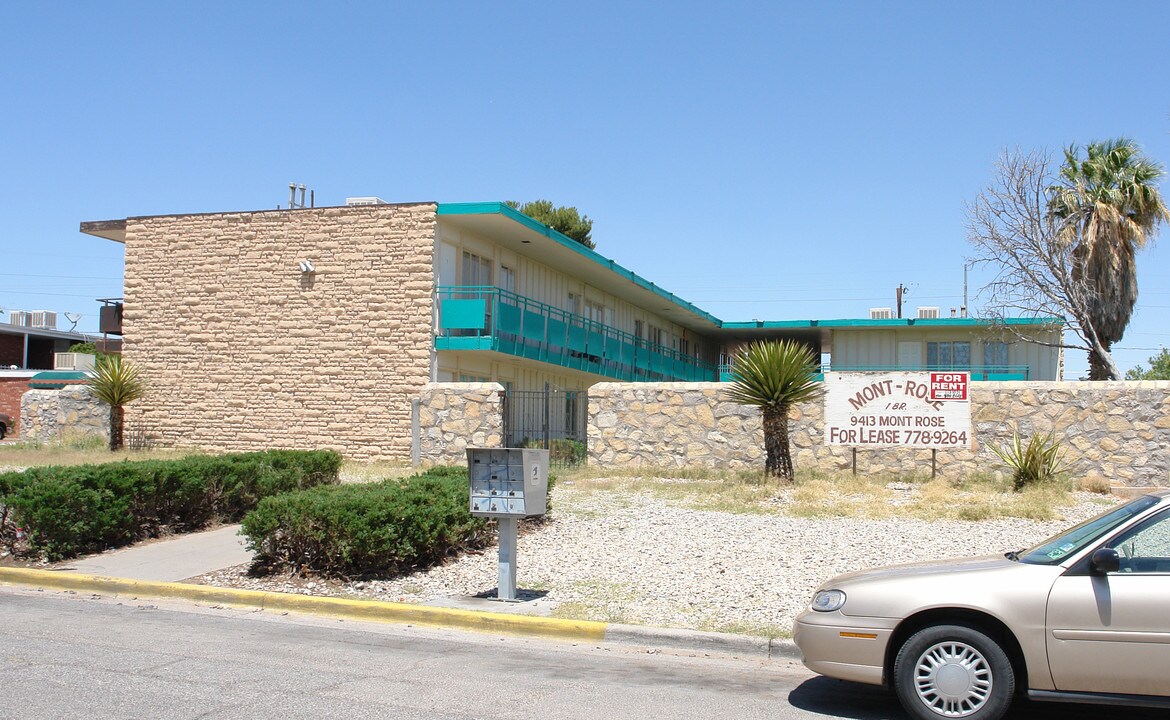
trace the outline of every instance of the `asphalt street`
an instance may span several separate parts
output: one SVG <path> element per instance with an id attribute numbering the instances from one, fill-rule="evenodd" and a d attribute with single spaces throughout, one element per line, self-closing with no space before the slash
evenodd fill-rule
<path id="1" fill-rule="evenodd" d="M 462 720 L 519 717 L 559 719 L 595 718 L 852 718 L 858 720 L 904 719 L 895 699 L 879 689 L 820 678 L 791 661 L 679 655 L 634 648 L 516 638 L 197 605 L 182 601 L 143 601 L 61 592 L 0 587 L 0 718 L 424 718 Z M 1012 714 L 1016 718 L 1102 718 L 1102 708 L 1027 704 Z M 1154 718 L 1154 714 L 1125 712 L 1128 718 Z"/>

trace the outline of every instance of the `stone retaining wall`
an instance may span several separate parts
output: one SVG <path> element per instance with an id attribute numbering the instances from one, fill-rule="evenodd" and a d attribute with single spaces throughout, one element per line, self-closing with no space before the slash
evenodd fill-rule
<path id="1" fill-rule="evenodd" d="M 1078 475 L 1099 477 L 1116 486 L 1170 486 L 1170 382 L 1106 382 L 1102 383 L 984 382 L 971 384 L 972 419 L 977 446 L 975 450 L 939 450 L 936 459 L 939 474 L 958 478 L 970 472 L 1003 469 L 1003 464 L 987 447 L 987 443 L 1007 444 L 1017 429 L 1023 437 L 1055 431 L 1066 447 L 1071 470 Z M 598 467 L 653 466 L 677 467 L 696 466 L 736 468 L 764 467 L 763 438 L 758 409 L 726 401 L 726 383 L 600 383 L 589 388 L 588 447 L 590 464 Z M 853 460 L 850 448 L 823 445 L 823 406 L 821 400 L 795 407 L 789 418 L 792 449 L 797 467 L 835 471 L 848 470 Z M 856 453 L 859 473 L 930 473 L 931 452 L 868 448 Z"/>
<path id="2" fill-rule="evenodd" d="M 95 398 L 87 385 L 68 385 L 58 390 L 29 390 L 24 393 L 21 400 L 20 439 L 39 442 L 51 442 L 63 439 L 91 436 L 99 437 L 109 441 L 109 406 Z"/>
<path id="3" fill-rule="evenodd" d="M 504 435 L 502 405 L 503 386 L 494 382 L 483 383 L 430 383 L 425 386 L 419 396 L 417 425 L 416 429 L 418 461 L 424 465 L 449 464 L 462 465 L 467 462 L 465 450 L 469 447 L 502 447 Z"/>

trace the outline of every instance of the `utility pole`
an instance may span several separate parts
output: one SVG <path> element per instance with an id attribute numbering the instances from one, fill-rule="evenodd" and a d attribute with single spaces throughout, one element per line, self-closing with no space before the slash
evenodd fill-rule
<path id="1" fill-rule="evenodd" d="M 901 319 L 903 317 L 902 313 L 903 301 L 904 296 L 909 294 L 909 290 L 901 282 L 896 290 L 897 319 Z"/>

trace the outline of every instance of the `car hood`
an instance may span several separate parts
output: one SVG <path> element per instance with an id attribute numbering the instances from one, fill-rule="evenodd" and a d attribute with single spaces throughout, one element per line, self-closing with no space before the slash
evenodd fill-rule
<path id="1" fill-rule="evenodd" d="M 1032 565 L 1009 560 L 1002 554 L 881 567 L 842 575 L 822 585 L 820 589 L 838 589 L 845 593 L 847 600 L 841 611 L 845 615 L 894 618 L 904 617 L 917 611 L 934 607 L 962 607 L 981 608 L 996 615 L 1011 605 L 1031 605 L 1039 600 L 1041 608 L 1052 583 L 1064 570 L 1058 566 Z"/>
<path id="2" fill-rule="evenodd" d="M 952 559 L 927 561 L 886 566 L 847 573 L 836 577 L 830 582 L 834 587 L 857 582 L 917 576 L 928 576 L 953 573 L 959 574 L 1002 569 L 1007 566 L 1013 566 L 1019 564 L 1001 555 L 986 555 Z"/>

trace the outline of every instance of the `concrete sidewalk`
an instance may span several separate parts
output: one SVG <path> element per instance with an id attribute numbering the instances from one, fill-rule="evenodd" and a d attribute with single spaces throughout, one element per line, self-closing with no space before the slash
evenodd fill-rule
<path id="1" fill-rule="evenodd" d="M 58 565 L 55 570 L 102 576 L 141 580 L 173 582 L 252 561 L 252 554 L 245 549 L 245 538 L 238 534 L 240 526 L 235 524 L 208 531 L 183 535 L 133 547 L 100 554 Z"/>

